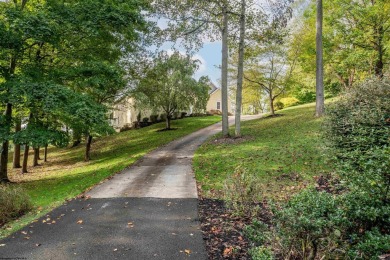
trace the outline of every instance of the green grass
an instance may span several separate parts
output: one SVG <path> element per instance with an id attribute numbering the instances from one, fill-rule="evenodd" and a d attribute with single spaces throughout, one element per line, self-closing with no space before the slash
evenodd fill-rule
<path id="1" fill-rule="evenodd" d="M 19 220 L 8 223 L 4 228 L 0 230 L 0 237 L 3 237 L 18 229 L 57 206 L 62 204 L 64 200 L 73 198 L 86 190 L 96 184 L 131 165 L 145 154 L 173 140 L 184 136 L 190 133 L 220 121 L 220 117 L 216 116 L 208 117 L 188 118 L 172 121 L 172 127 L 178 129 L 174 131 L 169 131 L 157 132 L 157 130 L 165 127 L 163 123 L 153 125 L 142 129 L 129 131 L 97 139 L 93 142 L 91 156 L 93 161 L 87 162 L 83 162 L 84 146 L 64 149 L 50 148 L 48 158 L 49 162 L 45 163 L 38 167 L 29 168 L 29 173 L 22 175 L 19 169 L 15 170 L 10 168 L 10 179 L 17 183 L 11 184 L 23 188 L 27 193 L 31 199 L 35 210 Z"/>
<path id="2" fill-rule="evenodd" d="M 221 198 L 223 193 L 223 186 L 227 178 L 233 174 L 238 166 L 243 167 L 256 176 L 260 183 L 263 198 L 285 199 L 293 193 L 313 183 L 313 176 L 331 171 L 331 165 L 325 161 L 324 150 L 322 149 L 320 136 L 322 119 L 314 118 L 314 104 L 310 104 L 288 108 L 278 112 L 279 117 L 269 117 L 242 123 L 242 133 L 245 139 L 234 143 L 215 141 L 221 136 L 218 135 L 212 138 L 197 150 L 194 160 L 194 166 L 196 177 L 202 187 L 203 196 Z"/>

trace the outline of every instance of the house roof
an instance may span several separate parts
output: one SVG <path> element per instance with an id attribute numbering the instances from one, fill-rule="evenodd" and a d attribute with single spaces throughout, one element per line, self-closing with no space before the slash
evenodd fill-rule
<path id="1" fill-rule="evenodd" d="M 209 95 L 210 95 L 219 89 L 214 83 L 210 82 L 209 86 L 210 90 L 209 91 Z"/>

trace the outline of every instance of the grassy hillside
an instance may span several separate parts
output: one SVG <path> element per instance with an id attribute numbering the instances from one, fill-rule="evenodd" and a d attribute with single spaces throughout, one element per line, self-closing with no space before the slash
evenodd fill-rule
<path id="1" fill-rule="evenodd" d="M 330 170 L 331 166 L 325 161 L 321 147 L 320 135 L 321 129 L 321 119 L 314 118 L 314 104 L 309 104 L 290 108 L 278 112 L 276 117 L 265 117 L 261 119 L 242 123 L 242 129 L 243 139 L 237 139 L 233 141 L 220 139 L 220 134 L 212 138 L 197 151 L 194 161 L 194 167 L 197 179 L 202 187 L 203 195 L 209 197 L 221 197 L 224 181 L 233 174 L 238 166 L 244 167 L 247 171 L 256 175 L 260 181 L 263 198 L 271 197 L 278 199 L 283 199 L 312 182 L 314 176 Z"/>
<path id="2" fill-rule="evenodd" d="M 172 121 L 172 127 L 178 129 L 173 131 L 168 131 L 156 132 L 164 127 L 164 123 L 156 124 L 142 129 L 129 131 L 97 139 L 93 142 L 91 155 L 93 160 L 89 162 L 83 162 L 84 145 L 74 148 L 61 149 L 53 148 L 49 148 L 48 161 L 37 168 L 29 167 L 29 173 L 22 175 L 19 168 L 15 170 L 10 168 L 10 179 L 14 182 L 18 182 L 15 185 L 22 187 L 28 194 L 31 199 L 36 210 L 26 216 L 20 221 L 13 222 L 0 231 L 0 236 L 8 234 L 19 227 L 27 223 L 36 217 L 63 203 L 65 199 L 73 198 L 95 184 L 120 171 L 132 164 L 148 152 L 168 143 L 173 140 L 184 136 L 190 133 L 220 121 L 220 117 L 217 116 L 189 118 Z M 32 160 L 32 153 L 29 158 Z M 31 165 L 32 161 L 28 163 Z"/>

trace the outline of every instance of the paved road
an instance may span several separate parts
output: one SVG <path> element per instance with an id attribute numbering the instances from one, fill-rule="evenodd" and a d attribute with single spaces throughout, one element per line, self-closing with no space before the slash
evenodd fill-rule
<path id="1" fill-rule="evenodd" d="M 51 259 L 167 259 L 207 259 L 203 240 L 198 220 L 196 183 L 192 167 L 192 160 L 194 152 L 206 139 L 220 131 L 221 127 L 219 123 L 196 132 L 156 150 L 150 153 L 131 167 L 103 183 L 95 187 L 86 194 L 87 199 L 74 200 L 56 209 L 36 222 L 0 242 L 0 258 Z M 243 121 L 257 118 L 258 116 L 243 117 Z"/>

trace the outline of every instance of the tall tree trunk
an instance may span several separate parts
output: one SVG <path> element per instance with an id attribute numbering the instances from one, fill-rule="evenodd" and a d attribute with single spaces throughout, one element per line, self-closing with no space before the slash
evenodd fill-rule
<path id="1" fill-rule="evenodd" d="M 38 163 L 39 153 L 39 147 L 33 147 L 34 154 L 33 159 L 33 167 L 35 167 L 39 165 Z"/>
<path id="2" fill-rule="evenodd" d="M 25 146 L 23 159 L 22 170 L 22 174 L 29 172 L 27 171 L 27 167 L 29 152 L 29 146 L 26 144 Z"/>
<path id="3" fill-rule="evenodd" d="M 90 156 L 90 152 L 91 148 L 92 138 L 93 138 L 92 135 L 88 134 L 87 133 L 86 140 L 86 145 L 85 156 L 84 160 L 87 162 L 90 161 L 91 157 Z"/>
<path id="4" fill-rule="evenodd" d="M 81 142 L 82 135 L 80 131 L 73 129 L 73 143 L 71 147 L 74 148 L 72 147 L 77 147 Z"/>
<path id="5" fill-rule="evenodd" d="M 0 158 L 0 182 L 9 182 L 7 169 L 8 163 L 9 142 L 9 140 L 7 140 L 2 143 L 2 146 Z M 12 105 L 11 103 L 7 103 L 6 108 L 5 115 L 7 131 L 8 132 L 10 131 L 12 118 Z"/>
<path id="6" fill-rule="evenodd" d="M 44 162 L 47 162 L 48 146 L 49 145 L 45 145 L 44 150 Z"/>
<path id="7" fill-rule="evenodd" d="M 222 133 L 224 137 L 228 137 L 229 135 L 228 109 L 228 16 L 227 3 L 224 3 L 223 11 L 223 15 L 222 38 L 222 57 L 221 84 L 222 116 Z"/>
<path id="8" fill-rule="evenodd" d="M 14 144 L 14 148 L 13 163 L 13 167 L 14 169 L 19 168 L 21 168 L 20 159 L 21 145 L 19 144 Z M 21 129 L 21 120 L 19 119 L 18 118 L 16 122 L 15 131 L 16 133 L 20 131 Z"/>
<path id="9" fill-rule="evenodd" d="M 166 129 L 169 129 L 167 130 L 171 129 L 171 116 L 167 115 L 166 120 Z"/>
<path id="10" fill-rule="evenodd" d="M 270 112 L 273 117 L 275 114 L 274 103 L 274 99 L 272 91 L 272 89 L 269 93 L 269 100 L 270 104 L 269 102 L 270 108 Z"/>
<path id="11" fill-rule="evenodd" d="M 38 160 L 42 160 L 40 156 L 40 147 L 36 148 L 38 149 L 37 151 L 38 153 L 37 152 L 38 158 Z"/>
<path id="12" fill-rule="evenodd" d="M 241 130 L 240 132 L 241 124 L 242 101 L 243 74 L 244 62 L 244 48 L 245 40 L 246 6 L 246 2 L 245 0 L 241 0 L 241 7 L 240 24 L 240 28 L 239 51 L 238 64 L 237 81 L 236 100 L 235 123 L 235 136 L 237 137 L 241 137 Z"/>
<path id="13" fill-rule="evenodd" d="M 376 38 L 377 43 L 376 44 L 377 56 L 377 60 L 375 64 L 375 73 L 379 78 L 383 78 L 383 68 L 384 66 L 383 59 L 385 47 L 384 49 L 383 39 L 384 31 L 383 25 L 380 25 L 378 29 L 376 31 Z"/>
<path id="14" fill-rule="evenodd" d="M 323 51 L 322 34 L 323 12 L 322 0 L 317 0 L 317 20 L 316 25 L 317 29 L 316 36 L 316 116 L 321 117 L 324 113 L 325 108 L 324 105 L 324 95 L 323 72 Z"/>

